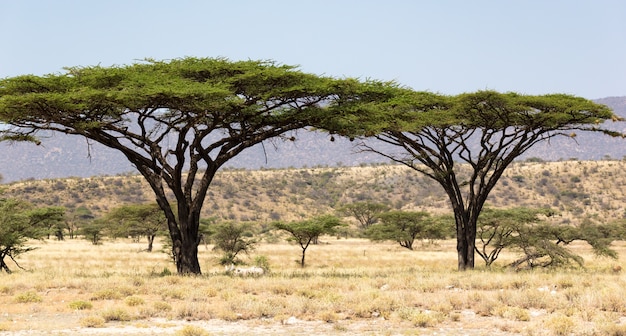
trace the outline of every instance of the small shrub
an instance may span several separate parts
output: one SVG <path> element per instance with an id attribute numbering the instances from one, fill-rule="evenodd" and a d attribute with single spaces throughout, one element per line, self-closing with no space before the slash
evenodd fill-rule
<path id="1" fill-rule="evenodd" d="M 209 334 L 207 331 L 202 328 L 195 326 L 187 325 L 182 328 L 175 333 L 176 336 L 208 336 Z"/>
<path id="2" fill-rule="evenodd" d="M 429 311 L 427 312 L 419 311 L 415 309 L 411 308 L 403 308 L 398 310 L 398 315 L 401 319 L 410 321 L 417 327 L 425 328 L 432 327 L 443 321 L 443 314 L 436 312 Z"/>
<path id="3" fill-rule="evenodd" d="M 137 306 L 142 305 L 146 302 L 140 297 L 132 296 L 128 297 L 125 300 L 126 305 L 131 306 Z"/>
<path id="4" fill-rule="evenodd" d="M 162 299 L 168 299 L 182 300 L 186 298 L 188 293 L 181 289 L 173 288 L 175 289 L 171 289 L 164 291 L 161 295 Z"/>
<path id="5" fill-rule="evenodd" d="M 41 296 L 35 292 L 33 291 L 28 291 L 19 294 L 15 296 L 15 301 L 18 303 L 32 303 L 41 302 L 42 300 Z"/>
<path id="6" fill-rule="evenodd" d="M 571 318 L 563 315 L 559 315 L 551 318 L 546 322 L 545 326 L 556 335 L 560 336 L 563 335 L 568 335 L 572 333 L 574 329 L 575 325 Z"/>
<path id="7" fill-rule="evenodd" d="M 153 269 L 150 273 L 150 276 L 155 277 L 164 277 L 171 276 L 172 274 L 172 272 L 166 267 L 164 267 L 162 271 L 158 272 L 154 270 Z"/>
<path id="8" fill-rule="evenodd" d="M 159 301 L 153 303 L 153 308 L 156 310 L 161 312 L 170 311 L 172 310 L 172 306 L 169 303 L 161 301 Z"/>
<path id="9" fill-rule="evenodd" d="M 74 301 L 68 304 L 71 309 L 78 310 L 85 310 L 90 309 L 93 307 L 92 303 L 85 301 Z"/>
<path id="10" fill-rule="evenodd" d="M 129 313 L 124 309 L 120 308 L 112 308 L 107 310 L 106 310 L 101 313 L 102 318 L 107 322 L 110 321 L 130 321 L 131 317 Z"/>
<path id="11" fill-rule="evenodd" d="M 260 256 L 256 256 L 254 260 L 254 264 L 258 267 L 262 268 L 266 273 L 270 272 L 270 267 L 269 262 L 267 257 L 263 255 L 258 255 Z"/>
<path id="12" fill-rule="evenodd" d="M 0 286 L 0 294 L 13 294 L 14 290 L 14 288 L 13 287 L 5 286 Z"/>
<path id="13" fill-rule="evenodd" d="M 3 321 L 4 322 L 0 322 L 0 332 L 4 332 L 12 330 L 11 329 L 11 324 L 9 322 Z"/>
<path id="14" fill-rule="evenodd" d="M 530 321 L 530 314 L 528 310 L 522 308 L 516 307 L 507 307 L 503 312 L 501 316 L 504 318 L 512 320 L 523 321 Z"/>
<path id="15" fill-rule="evenodd" d="M 100 316 L 91 315 L 80 319 L 79 323 L 82 327 L 91 328 L 96 328 L 103 327 L 105 323 L 106 322 L 104 318 Z"/>
<path id="16" fill-rule="evenodd" d="M 91 301 L 104 300 L 116 300 L 121 298 L 122 297 L 121 293 L 115 290 L 111 289 L 104 289 L 94 293 L 90 299 Z"/>
<path id="17" fill-rule="evenodd" d="M 415 324 L 415 326 L 425 328 L 433 327 L 441 322 L 441 314 L 432 312 L 419 312 L 414 314 L 411 318 L 411 322 Z"/>

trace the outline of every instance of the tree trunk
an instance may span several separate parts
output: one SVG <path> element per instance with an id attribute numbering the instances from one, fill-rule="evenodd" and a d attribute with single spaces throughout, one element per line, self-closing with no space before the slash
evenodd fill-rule
<path id="1" fill-rule="evenodd" d="M 0 273 L 3 269 L 8 275 L 9 273 L 10 275 L 11 271 L 8 267 L 4 260 L 5 255 L 3 254 L 4 255 L 0 255 Z"/>
<path id="2" fill-rule="evenodd" d="M 178 246 L 178 248 L 174 247 L 175 251 L 178 250 L 178 254 L 175 254 L 177 271 L 179 275 L 200 275 L 201 271 L 198 259 L 198 246 L 195 242 L 191 244 L 182 244 L 179 240 L 178 244 L 174 243 L 174 246 Z"/>
<path id="3" fill-rule="evenodd" d="M 300 262 L 302 268 L 304 268 L 305 264 L 305 253 L 306 249 L 303 249 L 302 253 L 301 262 L 301 264 Z"/>
<path id="4" fill-rule="evenodd" d="M 199 218 L 197 216 L 197 221 L 189 220 L 188 217 L 179 215 L 180 230 L 174 234 L 170 233 L 172 238 L 172 245 L 173 253 L 177 269 L 178 275 L 201 275 L 201 270 L 198 258 L 198 247 L 200 240 L 198 236 Z"/>
<path id="5" fill-rule="evenodd" d="M 458 270 L 463 271 L 475 268 L 475 252 L 476 228 L 476 224 L 477 218 L 473 218 L 467 214 L 465 210 L 456 211 L 455 217 L 457 229 L 457 242 L 458 264 Z"/>
<path id="6" fill-rule="evenodd" d="M 154 234 L 150 234 L 146 237 L 148 238 L 148 243 L 147 252 L 152 252 L 153 248 L 153 243 L 156 235 Z"/>
<path id="7" fill-rule="evenodd" d="M 474 252 L 475 244 L 475 240 L 469 237 L 463 236 L 457 236 L 457 241 L 458 263 L 458 270 L 463 271 L 471 269 L 474 269 L 475 263 L 475 257 Z"/>

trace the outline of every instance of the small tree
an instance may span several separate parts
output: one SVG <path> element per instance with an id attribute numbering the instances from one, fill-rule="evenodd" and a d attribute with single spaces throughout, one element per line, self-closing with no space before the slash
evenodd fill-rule
<path id="1" fill-rule="evenodd" d="M 88 240 L 94 245 L 99 245 L 102 243 L 102 239 L 104 235 L 105 230 L 109 228 L 109 224 L 101 218 L 97 218 L 99 219 L 92 220 L 84 223 L 81 227 L 79 231 L 82 236 L 87 240 Z"/>
<path id="2" fill-rule="evenodd" d="M 576 240 L 585 241 L 590 244 L 596 254 L 616 258 L 618 254 L 609 247 L 613 240 L 624 239 L 624 229 L 619 222 L 604 224 L 593 223 L 588 217 L 580 226 L 548 223 L 543 219 L 555 213 L 550 209 L 531 209 L 522 207 L 510 209 L 485 209 L 478 220 L 478 238 L 483 247 L 477 246 L 476 252 L 482 257 L 487 266 L 491 265 L 505 248 L 522 251 L 522 256 L 508 266 L 519 267 L 525 264 L 527 268 L 565 266 L 571 265 L 582 266 L 584 259 L 570 250 L 565 246 Z"/>
<path id="3" fill-rule="evenodd" d="M 566 232 L 570 232 L 570 227 L 563 225 L 559 227 L 549 224 L 544 223 L 534 224 L 520 225 L 512 237 L 513 240 L 512 245 L 522 251 L 523 256 L 512 263 L 508 266 L 515 268 L 519 267 L 525 263 L 528 268 L 543 267 L 576 266 L 582 266 L 584 262 L 583 258 L 567 249 L 562 245 L 557 243 L 551 239 L 555 233 L 560 229 Z"/>
<path id="4" fill-rule="evenodd" d="M 305 267 L 305 254 L 307 249 L 312 242 L 320 236 L 326 234 L 333 234 L 338 226 L 344 225 L 340 219 L 331 215 L 323 215 L 307 220 L 285 223 L 279 222 L 273 223 L 274 228 L 287 232 L 291 235 L 290 240 L 294 241 L 299 244 L 302 250 L 302 254 L 300 263 L 301 267 Z"/>
<path id="5" fill-rule="evenodd" d="M 477 236 L 480 244 L 476 246 L 476 251 L 480 257 L 484 260 L 487 267 L 491 266 L 499 256 L 502 250 L 512 247 L 519 239 L 516 238 L 523 226 L 534 223 L 538 223 L 542 221 L 539 215 L 550 216 L 554 213 L 549 209 L 533 209 L 521 207 L 510 209 L 499 209 L 487 208 L 482 211 L 477 223 Z"/>
<path id="6" fill-rule="evenodd" d="M 390 210 L 388 206 L 384 204 L 367 201 L 363 202 L 357 202 L 349 204 L 344 205 L 338 209 L 339 212 L 347 216 L 351 216 L 355 218 L 359 223 L 360 229 L 365 230 L 378 221 L 378 216 L 385 211 Z"/>
<path id="7" fill-rule="evenodd" d="M 243 223 L 239 224 L 232 222 L 227 222 L 214 225 L 211 235 L 211 240 L 215 244 L 214 249 L 224 252 L 224 254 L 220 261 L 221 265 L 239 264 L 242 262 L 236 257 L 241 253 L 246 254 L 254 250 L 257 241 L 251 237 L 253 236 L 250 224 Z"/>
<path id="8" fill-rule="evenodd" d="M 31 220 L 40 223 L 40 225 L 46 229 L 46 235 L 49 240 L 51 234 L 54 234 L 58 240 L 64 240 L 64 236 L 63 229 L 64 231 L 65 207 L 46 207 L 32 210 L 31 215 Z"/>
<path id="9" fill-rule="evenodd" d="M 434 221 L 427 212 L 397 211 L 390 211 L 379 215 L 380 222 L 369 227 L 365 234 L 372 240 L 391 240 L 396 241 L 403 247 L 412 250 L 415 239 L 429 239 L 443 236 L 442 230 L 437 221 Z"/>
<path id="10" fill-rule="evenodd" d="M 148 240 L 148 245 L 146 251 L 151 252 L 153 248 L 153 244 L 156 237 L 159 232 L 167 230 L 166 219 L 158 204 L 147 204 L 127 205 L 116 208 L 107 213 L 104 219 L 113 225 L 110 226 L 113 236 L 129 236 L 133 237 L 146 236 Z"/>
<path id="11" fill-rule="evenodd" d="M 65 228 L 68 232 L 70 239 L 74 239 L 75 236 L 82 226 L 87 224 L 95 218 L 91 211 L 85 206 L 80 206 L 70 211 L 66 216 L 65 223 Z"/>
<path id="12" fill-rule="evenodd" d="M 46 228 L 42 223 L 48 221 L 53 221 L 56 215 L 55 211 L 47 208 L 35 209 L 30 203 L 15 199 L 0 199 L 0 270 L 10 273 L 12 273 L 5 261 L 5 257 L 9 257 L 17 266 L 21 268 L 15 259 L 19 255 L 35 249 L 32 247 L 26 247 L 25 245 L 28 239 L 41 239 L 45 237 L 46 233 Z"/>

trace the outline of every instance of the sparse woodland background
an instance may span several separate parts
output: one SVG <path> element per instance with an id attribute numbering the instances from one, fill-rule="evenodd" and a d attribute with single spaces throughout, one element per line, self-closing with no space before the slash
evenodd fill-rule
<path id="1" fill-rule="evenodd" d="M 229 169 L 220 172 L 209 189 L 203 210 L 204 218 L 215 218 L 220 221 L 253 222 L 263 226 L 277 220 L 299 220 L 334 211 L 342 205 L 359 201 L 373 201 L 387 204 L 393 209 L 426 211 L 432 214 L 451 213 L 448 200 L 438 184 L 410 169 L 399 165 L 364 165 L 357 167 L 323 167 L 292 169 L 245 170 Z M 553 220 L 563 223 L 577 224 L 585 218 L 605 222 L 626 217 L 626 175 L 622 174 L 626 166 L 626 161 L 610 159 L 599 161 L 587 161 L 571 160 L 547 163 L 535 157 L 522 162 L 515 162 L 507 171 L 489 198 L 488 205 L 496 208 L 525 207 L 549 207 L 560 212 Z M 5 197 L 15 197 L 29 201 L 38 206 L 64 206 L 70 211 L 79 207 L 86 207 L 97 216 L 103 215 L 110 209 L 125 204 L 153 202 L 152 191 L 139 175 L 119 175 L 87 178 L 70 178 L 20 181 L 5 185 Z"/>

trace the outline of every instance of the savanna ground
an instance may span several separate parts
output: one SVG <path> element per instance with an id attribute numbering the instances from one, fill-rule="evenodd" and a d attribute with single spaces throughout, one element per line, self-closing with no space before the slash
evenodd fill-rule
<path id="1" fill-rule="evenodd" d="M 0 335 L 135 335 L 158 334 L 187 335 L 356 335 L 626 335 L 626 275 L 613 269 L 626 258 L 626 243 L 613 244 L 621 256 L 620 260 L 593 257 L 588 246 L 581 244 L 572 247 L 586 259 L 585 269 L 536 270 L 515 272 L 500 268 L 486 270 L 479 262 L 476 271 L 457 272 L 453 240 L 419 246 L 416 251 L 409 251 L 393 244 L 375 244 L 365 240 L 323 237 L 321 244 L 310 247 L 307 253 L 307 267 L 301 269 L 298 264 L 300 247 L 285 243 L 263 244 L 247 259 L 251 264 L 254 256 L 265 256 L 272 271 L 261 277 L 244 278 L 228 276 L 218 264 L 219 254 L 201 245 L 200 254 L 204 275 L 196 277 L 180 277 L 170 273 L 174 268 L 167 255 L 159 252 L 141 252 L 146 243 L 127 240 L 105 241 L 103 245 L 95 246 L 84 240 L 33 242 L 39 249 L 23 255 L 18 261 L 28 272 L 14 267 L 14 274 L 0 274 Z M 503 265 L 514 259 L 515 254 L 506 254 L 496 264 Z"/>

